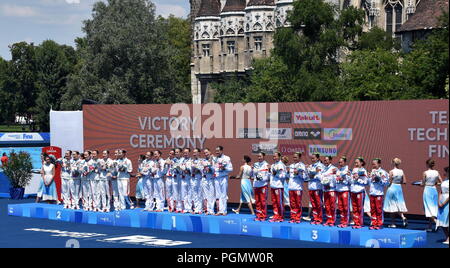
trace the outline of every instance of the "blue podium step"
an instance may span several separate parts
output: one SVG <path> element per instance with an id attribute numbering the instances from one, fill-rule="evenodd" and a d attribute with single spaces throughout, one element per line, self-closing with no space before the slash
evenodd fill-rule
<path id="1" fill-rule="evenodd" d="M 335 227 L 316 226 L 308 223 L 294 224 L 285 222 L 281 223 L 258 222 L 254 221 L 254 217 L 250 215 L 241 215 L 232 214 L 225 216 L 216 216 L 181 214 L 165 212 L 160 213 L 152 212 L 143 212 L 139 210 L 128 210 L 116 212 L 104 213 L 87 212 L 80 210 L 67 210 L 58 205 L 38 204 L 31 204 L 8 205 L 8 215 L 12 216 L 38 218 L 60 221 L 111 226 L 142 228 L 217 234 L 228 234 L 272 238 L 297 240 L 315 242 L 339 244 L 346 246 L 356 246 L 390 248 L 409 248 L 425 246 L 427 237 L 425 231 L 394 229 L 370 230 L 366 228 L 355 230 L 350 228 L 342 229 Z"/>

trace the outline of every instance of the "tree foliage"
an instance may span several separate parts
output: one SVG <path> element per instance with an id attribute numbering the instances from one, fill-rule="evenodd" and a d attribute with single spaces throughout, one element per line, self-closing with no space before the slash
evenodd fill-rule
<path id="1" fill-rule="evenodd" d="M 10 181 L 11 186 L 14 188 L 25 188 L 30 182 L 32 178 L 32 160 L 30 155 L 26 152 L 21 151 L 17 153 L 13 151 L 9 155 L 7 164 L 2 166 L 3 171 Z"/>
<path id="2" fill-rule="evenodd" d="M 148 0 L 109 0 L 105 2 L 97 2 L 93 8 L 93 18 L 84 22 L 83 32 L 87 35 L 81 44 L 81 62 L 80 71 L 69 79 L 68 91 L 64 99 L 64 107 L 73 109 L 80 108 L 80 99 L 89 99 L 108 104 L 135 103 L 170 103 L 188 100 L 186 89 L 189 83 L 186 79 L 186 73 L 189 57 L 186 52 L 190 47 L 189 25 L 185 21 L 174 18 L 164 19 L 155 17 L 155 5 Z"/>

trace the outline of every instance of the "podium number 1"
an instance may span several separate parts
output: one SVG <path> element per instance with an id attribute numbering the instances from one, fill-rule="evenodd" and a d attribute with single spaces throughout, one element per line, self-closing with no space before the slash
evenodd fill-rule
<path id="1" fill-rule="evenodd" d="M 176 226 L 176 217 L 174 216 L 172 216 L 172 226 L 175 230 Z"/>

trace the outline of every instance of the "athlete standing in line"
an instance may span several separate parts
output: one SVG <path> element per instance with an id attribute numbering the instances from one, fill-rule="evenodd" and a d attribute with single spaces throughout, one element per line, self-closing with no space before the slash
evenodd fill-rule
<path id="1" fill-rule="evenodd" d="M 114 155 L 114 159 L 112 163 L 111 172 L 111 185 L 112 189 L 113 201 L 114 208 L 117 212 L 121 210 L 119 194 L 118 172 L 118 170 L 119 150 L 115 150 Z"/>
<path id="2" fill-rule="evenodd" d="M 203 154 L 204 152 L 204 157 L 202 166 L 203 166 L 202 190 L 203 194 L 203 198 L 206 199 L 206 209 L 208 215 L 214 215 L 214 208 L 216 201 L 215 185 L 214 172 L 214 168 L 213 157 L 209 149 L 204 149 Z"/>
<path id="3" fill-rule="evenodd" d="M 90 151 L 86 151 L 83 155 L 84 155 L 84 159 L 82 161 L 82 170 L 81 179 L 82 195 L 82 199 L 83 209 L 86 211 L 91 211 L 92 205 L 92 193 L 91 184 L 89 180 L 90 166 L 91 157 L 91 153 Z"/>
<path id="4" fill-rule="evenodd" d="M 203 167 L 203 159 L 199 158 L 201 150 L 197 148 L 193 150 L 193 156 L 191 160 L 192 162 L 191 168 L 190 187 L 190 194 L 191 198 L 190 199 L 194 206 L 193 212 L 196 214 L 202 214 L 202 194 L 201 185 L 203 174 L 202 175 Z"/>
<path id="5" fill-rule="evenodd" d="M 169 212 L 173 212 L 175 209 L 175 204 L 173 187 L 173 183 L 175 174 L 174 175 L 173 164 L 174 166 L 173 160 L 175 156 L 175 151 L 176 150 L 172 149 L 169 151 L 169 155 L 165 162 L 165 169 L 166 173 L 165 180 L 165 197 L 168 209 Z"/>
<path id="6" fill-rule="evenodd" d="M 324 165 L 321 163 L 319 154 L 316 154 L 311 157 L 312 164 L 307 168 L 309 180 L 308 182 L 308 186 L 313 217 L 311 224 L 322 224 L 323 220 L 323 206 L 322 202 L 323 192 L 323 186 L 321 182 L 321 174 L 324 169 Z"/>
<path id="7" fill-rule="evenodd" d="M 321 181 L 323 186 L 324 194 L 324 199 L 326 215 L 327 220 L 324 226 L 334 226 L 336 221 L 336 175 L 338 170 L 332 163 L 332 157 L 327 155 L 324 159 L 324 163 L 325 167 L 321 175 L 322 179 Z"/>
<path id="8" fill-rule="evenodd" d="M 369 196 L 370 194 L 371 214 L 371 230 L 378 230 L 382 228 L 383 224 L 383 209 L 384 195 L 384 191 L 386 187 L 389 183 L 389 175 L 381 166 L 381 159 L 375 158 L 372 162 L 372 170 L 369 176 L 370 189 Z"/>
<path id="9" fill-rule="evenodd" d="M 270 181 L 271 194 L 272 198 L 272 203 L 274 215 L 270 222 L 284 222 L 284 204 L 283 200 L 284 196 L 284 181 L 287 175 L 287 170 L 284 161 L 283 161 L 281 153 L 277 152 L 273 155 L 274 165 L 273 163 L 270 169 L 271 174 Z"/>
<path id="10" fill-rule="evenodd" d="M 261 151 L 258 155 L 258 162 L 254 163 L 253 168 L 253 172 L 254 180 L 253 184 L 255 197 L 256 212 L 256 216 L 255 221 L 266 221 L 267 217 L 267 204 L 268 188 L 268 184 L 270 180 L 270 175 L 269 171 L 271 166 L 265 161 L 265 153 Z"/>
<path id="11" fill-rule="evenodd" d="M 99 151 L 98 150 L 94 150 L 93 152 L 92 150 L 92 157 L 90 165 L 92 170 L 89 177 L 91 186 L 92 196 L 92 211 L 96 212 L 100 212 L 101 210 L 101 195 L 99 189 L 101 184 L 100 181 L 99 158 L 98 160 Z"/>
<path id="12" fill-rule="evenodd" d="M 221 146 L 216 147 L 216 156 L 214 159 L 215 183 L 216 197 L 219 201 L 219 206 L 217 215 L 221 215 L 223 216 L 227 215 L 228 186 L 228 176 L 233 170 L 231 159 L 223 153 L 224 148 Z"/>
<path id="13" fill-rule="evenodd" d="M 77 150 L 72 153 L 72 160 L 70 164 L 71 166 L 71 174 L 72 182 L 69 187 L 70 193 L 72 197 L 72 203 L 71 208 L 77 210 L 81 209 L 79 205 L 81 197 L 80 195 L 81 187 L 81 178 L 82 162 L 80 158 L 80 154 Z"/>
<path id="14" fill-rule="evenodd" d="M 142 164 L 141 170 L 141 174 L 143 178 L 144 191 L 145 205 L 144 211 L 148 211 L 149 212 L 153 211 L 155 206 L 154 199 L 154 182 L 152 176 L 152 169 L 154 164 L 153 159 L 153 153 L 151 152 L 147 152 L 145 156 L 145 159 Z"/>
<path id="15" fill-rule="evenodd" d="M 298 152 L 293 155 L 293 161 L 294 163 L 289 166 L 289 189 L 290 205 L 291 209 L 290 211 L 291 215 L 290 219 L 290 223 L 300 223 L 302 214 L 302 207 L 303 185 L 306 174 L 306 169 L 305 165 L 301 161 L 302 153 Z"/>
<path id="16" fill-rule="evenodd" d="M 183 151 L 183 157 L 181 160 L 181 167 L 182 171 L 181 182 L 180 192 L 182 204 L 183 204 L 183 208 L 182 212 L 185 213 L 191 213 L 192 211 L 192 201 L 190 195 L 190 180 L 191 174 L 192 160 L 190 157 L 191 150 L 189 148 L 185 148 Z"/>
<path id="17" fill-rule="evenodd" d="M 102 159 L 99 160 L 99 168 L 100 172 L 99 177 L 99 184 L 96 190 L 99 195 L 100 205 L 99 209 L 104 212 L 110 212 L 111 208 L 111 198 L 110 185 L 111 175 L 112 159 L 110 159 L 109 154 L 110 154 L 108 150 L 102 151 Z"/>
<path id="18" fill-rule="evenodd" d="M 365 192 L 365 188 L 368 184 L 368 175 L 366 169 L 364 168 L 365 162 L 362 157 L 358 157 L 355 161 L 353 169 L 351 175 L 351 188 L 350 186 L 352 205 L 354 225 L 353 228 L 356 229 L 361 229 L 364 224 L 364 210 Z"/>
<path id="19" fill-rule="evenodd" d="M 140 155 L 138 159 L 138 166 L 137 170 L 136 177 L 138 181 L 136 185 L 135 195 L 136 201 L 136 208 L 139 209 L 140 207 L 140 202 L 144 200 L 145 200 L 145 192 L 144 177 L 142 173 L 143 168 L 146 157 L 145 155 Z"/>
<path id="20" fill-rule="evenodd" d="M 120 207 L 121 210 L 125 210 L 128 204 L 130 209 L 134 209 L 134 206 L 132 202 L 129 197 L 130 187 L 129 182 L 130 184 L 130 179 L 132 171 L 133 170 L 131 161 L 126 157 L 126 151 L 122 149 L 117 152 L 119 153 L 118 158 L 118 164 L 117 166 L 118 170 L 118 174 L 117 178 L 118 184 Z"/>
<path id="21" fill-rule="evenodd" d="M 163 212 L 164 210 L 165 201 L 164 190 L 164 177 L 167 172 L 165 169 L 165 162 L 163 158 L 162 160 L 162 155 L 161 151 L 157 150 L 153 152 L 154 158 L 154 164 L 152 172 L 153 176 L 154 186 L 154 197 L 156 201 L 156 212 Z"/>
<path id="22" fill-rule="evenodd" d="M 175 157 L 173 160 L 173 167 L 172 167 L 174 172 L 173 191 L 173 198 L 175 202 L 174 207 L 175 212 L 180 213 L 182 213 L 184 208 L 183 207 L 183 199 L 181 195 L 181 186 L 183 178 L 183 172 L 181 168 L 183 163 L 182 152 L 181 148 L 177 148 L 176 150 L 175 148 Z"/>
<path id="23" fill-rule="evenodd" d="M 339 159 L 339 163 L 338 170 L 336 178 L 336 189 L 338 197 L 338 206 L 340 214 L 340 225 L 337 226 L 340 228 L 347 228 L 349 223 L 349 202 L 350 197 L 349 193 L 350 189 L 350 184 L 349 169 L 347 163 L 347 158 L 344 156 Z"/>
<path id="24" fill-rule="evenodd" d="M 73 180 L 71 174 L 71 163 L 72 159 L 71 158 L 72 153 L 69 149 L 65 154 L 64 158 L 59 160 L 58 163 L 60 164 L 61 168 L 61 177 L 62 181 L 61 190 L 64 206 L 63 205 L 64 209 L 68 209 L 72 207 L 73 198 L 72 197 L 70 191 L 70 186 L 73 182 Z"/>

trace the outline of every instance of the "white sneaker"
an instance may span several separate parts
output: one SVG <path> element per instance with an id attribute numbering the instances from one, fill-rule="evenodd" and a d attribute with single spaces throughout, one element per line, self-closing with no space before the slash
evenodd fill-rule
<path id="1" fill-rule="evenodd" d="M 234 209 L 231 210 L 236 214 L 239 214 L 240 212 L 238 210 Z"/>
<path id="2" fill-rule="evenodd" d="M 389 228 L 396 228 L 398 227 L 394 224 L 392 224 L 387 227 Z"/>
<path id="3" fill-rule="evenodd" d="M 303 217 L 301 218 L 305 221 L 311 221 L 311 217 L 307 216 L 308 217 Z"/>
<path id="4" fill-rule="evenodd" d="M 449 241 L 445 241 L 445 242 L 442 243 L 448 245 L 449 245 Z"/>

